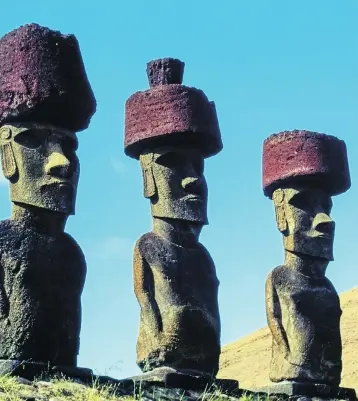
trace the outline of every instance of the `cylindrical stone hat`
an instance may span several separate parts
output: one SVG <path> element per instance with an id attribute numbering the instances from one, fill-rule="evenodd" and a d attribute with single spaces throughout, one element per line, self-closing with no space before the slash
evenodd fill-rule
<path id="1" fill-rule="evenodd" d="M 59 32 L 34 24 L 28 24 L 12 31 L 0 39 L 0 123 L 22 121 L 32 121 L 40 123 L 46 123 L 77 132 L 88 127 L 90 120 L 96 109 L 96 101 L 87 77 L 77 40 L 74 35 L 63 35 Z"/>
<path id="2" fill-rule="evenodd" d="M 292 184 L 307 185 L 323 189 L 331 195 L 336 195 L 347 191 L 351 185 L 347 153 L 345 142 L 333 136 L 324 134 L 301 130 L 296 130 L 292 131 L 286 131 L 272 135 L 265 140 L 263 146 L 263 188 L 265 196 L 272 197 L 273 192 L 278 188 Z"/>
<path id="3" fill-rule="evenodd" d="M 184 68 L 184 63 L 177 59 L 166 58 L 151 61 L 147 65 L 147 73 L 150 85 L 150 89 L 143 92 L 137 92 L 130 96 L 126 103 L 125 110 L 125 152 L 128 156 L 138 159 L 143 150 L 163 146 L 183 146 L 197 148 L 206 158 L 221 151 L 223 146 L 214 102 L 208 100 L 203 91 L 182 85 L 182 80 Z"/>

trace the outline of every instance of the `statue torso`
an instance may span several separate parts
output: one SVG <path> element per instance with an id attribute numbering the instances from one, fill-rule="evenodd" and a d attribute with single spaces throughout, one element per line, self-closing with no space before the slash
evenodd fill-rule
<path id="1" fill-rule="evenodd" d="M 335 377 L 340 376 L 341 366 L 341 351 L 340 322 L 341 312 L 339 297 L 331 282 L 326 277 L 318 278 L 311 278 L 285 266 L 280 266 L 272 271 L 272 282 L 276 292 L 282 316 L 282 324 L 288 339 L 290 350 L 289 360 L 282 363 L 296 365 L 296 369 L 302 368 L 303 376 L 315 378 L 319 381 L 321 375 L 324 382 L 324 377 L 330 376 Z M 274 341 L 273 346 L 273 358 L 280 358 L 279 352 Z"/>
<path id="2" fill-rule="evenodd" d="M 86 273 L 86 266 L 83 254 L 76 242 L 67 233 L 61 233 L 56 236 L 51 236 L 23 226 L 10 220 L 6 220 L 0 223 L 0 244 L 1 284 L 0 319 L 1 331 L 4 335 L 0 338 L 0 358 L 23 359 L 29 358 L 40 361 L 50 361 L 57 364 L 73 364 L 78 352 L 81 315 L 80 299 Z"/>
<path id="3" fill-rule="evenodd" d="M 210 315 L 216 316 L 217 312 L 217 297 L 219 282 L 217 278 L 214 264 L 208 252 L 202 244 L 198 243 L 196 247 L 192 248 L 185 248 L 170 242 L 153 233 L 148 233 L 141 238 L 139 244 L 140 251 L 144 259 L 150 267 L 153 274 L 155 289 L 155 298 L 161 311 L 174 307 L 184 307 L 192 309 L 203 309 Z"/>
<path id="4" fill-rule="evenodd" d="M 142 309 L 140 329 L 137 346 L 138 363 L 143 366 L 146 359 L 152 367 L 167 365 L 177 368 L 185 368 L 196 366 L 198 370 L 208 371 L 217 371 L 220 351 L 220 321 L 217 296 L 219 283 L 216 275 L 214 263 L 207 250 L 200 244 L 192 248 L 185 248 L 170 242 L 154 233 L 147 233 L 141 237 L 137 244 L 146 269 L 150 269 L 153 280 L 154 290 L 152 295 L 158 308 L 162 324 L 162 330 L 158 332 L 150 323 L 151 316 L 147 311 Z"/>

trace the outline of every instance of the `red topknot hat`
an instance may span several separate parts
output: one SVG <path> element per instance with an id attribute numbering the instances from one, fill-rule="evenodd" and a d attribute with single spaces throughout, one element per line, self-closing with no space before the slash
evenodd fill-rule
<path id="1" fill-rule="evenodd" d="M 96 102 L 86 74 L 77 40 L 74 35 L 63 35 L 59 32 L 34 24 L 28 24 L 14 30 L 2 37 L 0 43 L 0 123 L 19 121 L 30 121 L 46 123 L 59 126 L 72 131 L 80 131 L 88 127 L 90 120 L 96 109 Z"/>
<path id="2" fill-rule="evenodd" d="M 147 65 L 147 73 L 151 89 L 133 94 L 126 102 L 125 129 L 125 154 L 138 159 L 142 151 L 146 148 L 169 145 L 197 147 L 205 157 L 218 153 L 223 147 L 214 103 L 209 101 L 204 93 L 200 90 L 182 85 L 182 80 L 184 68 L 184 63 L 179 60 L 171 58 L 150 61 Z"/>
<path id="3" fill-rule="evenodd" d="M 273 134 L 264 141 L 263 150 L 263 189 L 266 196 L 271 197 L 274 190 L 281 186 L 288 185 L 294 183 L 319 187 L 327 191 L 332 195 L 336 195 L 347 191 L 351 186 L 346 146 L 344 142 L 333 136 L 307 131 L 293 130 L 295 131 L 285 131 L 277 134 Z"/>

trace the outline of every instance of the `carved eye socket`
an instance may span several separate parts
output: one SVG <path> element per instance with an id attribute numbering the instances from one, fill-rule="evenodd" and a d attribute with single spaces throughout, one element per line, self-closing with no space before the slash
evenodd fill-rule
<path id="1" fill-rule="evenodd" d="M 198 175 L 202 175 L 204 171 L 204 160 L 202 158 L 198 158 L 193 161 L 193 166 L 195 170 Z"/>
<path id="2" fill-rule="evenodd" d="M 307 192 L 302 192 L 297 194 L 292 198 L 290 199 L 289 204 L 290 204 L 295 207 L 302 210 L 307 210 L 307 211 L 313 208 L 314 204 L 314 199 L 312 199 Z"/>
<path id="3" fill-rule="evenodd" d="M 178 167 L 182 167 L 186 166 L 189 168 L 190 164 L 194 170 L 197 175 L 202 175 L 204 170 L 204 161 L 202 157 L 198 157 L 196 154 L 188 153 L 184 154 L 173 152 L 168 152 L 161 156 L 157 159 L 157 163 L 171 169 Z"/>
<path id="4" fill-rule="evenodd" d="M 323 209 L 324 212 L 329 215 L 331 211 L 332 207 L 332 199 L 328 196 L 320 196 L 319 193 L 311 193 L 308 191 L 304 191 L 295 195 L 289 202 L 293 206 L 299 209 L 308 211 L 313 210 Z"/>
<path id="5" fill-rule="evenodd" d="M 322 205 L 324 210 L 327 214 L 330 214 L 332 209 L 333 203 L 332 205 L 332 200 L 330 199 L 328 199 L 324 201 Z"/>
<path id="6" fill-rule="evenodd" d="M 18 143 L 20 145 L 30 149 L 34 149 L 38 148 L 43 145 L 46 141 L 48 136 L 48 132 L 43 130 L 28 130 L 19 134 L 14 137 L 14 141 Z"/>
<path id="7" fill-rule="evenodd" d="M 65 153 L 73 153 L 77 151 L 78 147 L 78 143 L 77 139 L 67 136 L 63 138 L 62 143 L 63 149 Z"/>
<path id="8" fill-rule="evenodd" d="M 181 164 L 182 163 L 182 159 L 178 153 L 172 152 L 168 152 L 161 156 L 157 159 L 157 163 L 164 166 L 169 168 L 173 168 Z"/>

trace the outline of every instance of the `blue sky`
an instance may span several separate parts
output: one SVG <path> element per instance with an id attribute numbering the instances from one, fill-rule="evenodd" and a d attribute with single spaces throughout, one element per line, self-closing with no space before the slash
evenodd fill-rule
<path id="1" fill-rule="evenodd" d="M 297 128 L 333 134 L 347 142 L 353 187 L 347 193 L 335 198 L 332 215 L 336 221 L 335 262 L 330 263 L 327 274 L 340 293 L 358 285 L 357 242 L 358 206 L 358 27 L 357 22 L 358 4 L 357 0 L 304 0 L 298 1 L 276 0 L 180 0 L 80 1 L 19 0 L 2 4 L 1 35 L 23 24 L 34 22 L 67 33 L 74 33 L 79 40 L 87 72 L 98 102 L 98 108 L 89 129 L 79 134 L 81 169 L 76 216 L 69 219 L 66 230 L 75 237 L 86 255 L 88 272 L 83 298 L 83 318 L 79 364 L 116 377 L 123 377 L 140 372 L 135 363 L 135 348 L 139 317 L 139 309 L 132 288 L 132 249 L 137 237 L 151 229 L 150 205 L 143 195 L 139 163 L 125 156 L 123 150 L 124 120 L 124 105 L 127 98 L 136 91 L 148 89 L 145 70 L 148 60 L 163 57 L 176 57 L 185 62 L 184 83 L 204 90 L 210 100 L 215 101 L 225 149 L 206 163 L 206 175 L 209 187 L 209 225 L 203 231 L 201 238 L 215 261 L 220 282 L 220 304 L 222 323 L 222 343 L 226 344 L 265 325 L 264 284 L 268 271 L 283 261 L 282 241 L 276 226 L 271 201 L 264 197 L 261 188 L 261 153 L 263 140 L 272 133 Z M 10 211 L 7 183 L 3 182 L 0 188 L 0 218 L 8 218 Z"/>

